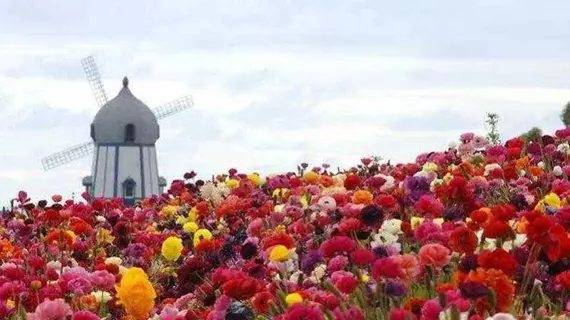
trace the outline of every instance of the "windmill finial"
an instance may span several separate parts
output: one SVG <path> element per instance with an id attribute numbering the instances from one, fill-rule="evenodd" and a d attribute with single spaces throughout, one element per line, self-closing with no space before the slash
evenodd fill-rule
<path id="1" fill-rule="evenodd" d="M 127 77 L 125 76 L 123 79 L 123 85 L 124 87 L 128 87 L 129 81 Z"/>

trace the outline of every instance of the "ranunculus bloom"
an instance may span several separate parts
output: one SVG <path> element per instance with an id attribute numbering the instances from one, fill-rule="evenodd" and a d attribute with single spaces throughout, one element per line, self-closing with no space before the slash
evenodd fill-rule
<path id="1" fill-rule="evenodd" d="M 449 248 L 456 252 L 465 254 L 469 254 L 473 253 L 476 249 L 479 242 L 478 238 L 474 231 L 465 226 L 461 226 L 454 229 L 450 234 L 448 244 Z"/>
<path id="2" fill-rule="evenodd" d="M 440 268 L 448 264 L 450 259 L 450 250 L 444 246 L 437 244 L 425 244 L 419 251 L 418 255 L 420 262 L 424 265 Z"/>

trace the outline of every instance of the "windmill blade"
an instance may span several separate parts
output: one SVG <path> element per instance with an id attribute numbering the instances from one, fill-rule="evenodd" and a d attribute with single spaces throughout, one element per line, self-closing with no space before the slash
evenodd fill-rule
<path id="1" fill-rule="evenodd" d="M 185 96 L 180 98 L 163 105 L 162 105 L 155 109 L 153 111 L 157 119 L 162 119 L 169 116 L 192 107 L 194 105 L 192 97 L 188 96 Z"/>
<path id="2" fill-rule="evenodd" d="M 88 155 L 94 151 L 94 145 L 92 141 L 89 141 L 69 148 L 65 150 L 61 151 L 42 159 L 41 161 L 44 169 L 46 171 L 65 164 Z"/>
<path id="3" fill-rule="evenodd" d="M 101 107 L 107 103 L 108 99 L 101 80 L 101 77 L 94 59 L 91 55 L 81 60 L 82 65 L 86 76 L 93 93 L 98 106 Z"/>

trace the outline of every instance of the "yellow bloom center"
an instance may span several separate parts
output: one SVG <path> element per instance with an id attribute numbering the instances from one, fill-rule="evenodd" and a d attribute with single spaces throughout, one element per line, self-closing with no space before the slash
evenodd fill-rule
<path id="1" fill-rule="evenodd" d="M 210 231 L 206 229 L 200 229 L 196 231 L 194 235 L 193 242 L 195 247 L 203 240 L 210 240 L 212 239 L 212 235 Z"/>

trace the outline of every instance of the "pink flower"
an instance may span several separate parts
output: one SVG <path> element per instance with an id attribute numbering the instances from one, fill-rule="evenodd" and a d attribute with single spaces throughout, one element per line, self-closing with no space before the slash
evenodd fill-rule
<path id="1" fill-rule="evenodd" d="M 388 257 L 386 258 L 382 258 L 375 261 L 372 267 L 372 274 L 374 279 L 378 280 L 382 278 L 397 278 L 400 273 L 400 266 L 397 260 L 392 257 Z"/>
<path id="2" fill-rule="evenodd" d="M 99 320 L 100 318 L 99 316 L 89 311 L 79 311 L 75 313 L 74 313 L 72 317 L 72 320 Z"/>
<path id="3" fill-rule="evenodd" d="M 92 285 L 101 290 L 108 290 L 112 288 L 115 284 L 115 276 L 107 271 L 105 270 L 99 270 L 95 271 L 89 275 L 89 279 Z"/>
<path id="4" fill-rule="evenodd" d="M 451 253 L 449 249 L 439 244 L 426 244 L 419 251 L 418 255 L 420 262 L 424 265 L 436 267 L 440 268 L 448 264 L 450 259 L 450 253 Z"/>
<path id="5" fill-rule="evenodd" d="M 328 264 L 327 269 L 329 272 L 333 272 L 345 269 L 348 264 L 348 260 L 349 259 L 344 256 L 336 256 L 330 260 Z"/>
<path id="6" fill-rule="evenodd" d="M 71 314 L 71 309 L 69 305 L 62 299 L 56 299 L 54 300 L 46 300 L 37 306 L 35 312 L 28 314 L 28 320 L 65 320 L 67 316 Z"/>
<path id="7" fill-rule="evenodd" d="M 404 280 L 409 281 L 413 280 L 420 272 L 419 267 L 419 263 L 417 259 L 414 255 L 408 254 L 403 255 L 395 256 L 393 257 L 398 264 L 400 268 L 400 272 L 399 277 Z"/>
<path id="8" fill-rule="evenodd" d="M 437 320 L 439 319 L 439 315 L 442 310 L 442 309 L 439 303 L 440 302 L 435 299 L 431 299 L 433 300 L 428 300 L 423 306 L 421 310 L 421 319 L 424 320 Z"/>

